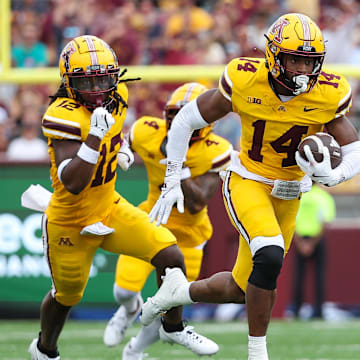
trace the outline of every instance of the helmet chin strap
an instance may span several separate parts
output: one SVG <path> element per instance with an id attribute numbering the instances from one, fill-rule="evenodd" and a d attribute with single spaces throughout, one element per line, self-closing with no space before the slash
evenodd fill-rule
<path id="1" fill-rule="evenodd" d="M 306 92 L 310 79 L 307 75 L 297 75 L 292 78 L 292 81 L 296 84 L 294 92 L 293 90 L 294 95 L 298 95 L 302 93 Z"/>

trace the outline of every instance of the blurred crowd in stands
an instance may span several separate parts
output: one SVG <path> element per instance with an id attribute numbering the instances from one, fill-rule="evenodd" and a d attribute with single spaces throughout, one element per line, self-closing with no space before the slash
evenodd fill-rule
<path id="1" fill-rule="evenodd" d="M 84 34 L 96 35 L 107 41 L 117 54 L 120 64 L 127 65 L 225 64 L 234 57 L 243 56 L 263 57 L 265 39 L 264 34 L 269 26 L 280 14 L 288 12 L 302 12 L 313 18 L 319 25 L 328 41 L 326 63 L 333 63 L 360 65 L 360 0 L 170 0 L 11 0 L 11 58 L 13 67 L 26 68 L 52 67 L 57 65 L 59 54 L 66 43 L 74 37 Z M 8 159 L 31 160 L 47 159 L 45 140 L 41 134 L 41 117 L 49 101 L 48 96 L 56 91 L 57 85 L 17 85 L 0 83 L 0 150 Z M 141 81 L 130 85 L 129 108 L 126 127 L 144 114 L 162 117 L 162 109 L 169 94 L 179 84 L 145 83 Z M 230 115 L 228 120 L 215 128 L 217 132 L 226 137 L 237 147 L 241 126 L 238 117 Z M 352 120 L 359 130 L 360 104 L 356 104 L 359 80 L 350 79 L 354 91 Z M 212 88 L 217 83 L 206 83 Z"/>

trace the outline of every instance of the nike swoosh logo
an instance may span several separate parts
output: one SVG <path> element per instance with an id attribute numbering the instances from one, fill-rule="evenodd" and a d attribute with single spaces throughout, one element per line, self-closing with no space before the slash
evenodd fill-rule
<path id="1" fill-rule="evenodd" d="M 319 108 L 307 108 L 305 105 L 304 110 L 304 112 L 307 112 L 312 111 L 317 109 Z"/>

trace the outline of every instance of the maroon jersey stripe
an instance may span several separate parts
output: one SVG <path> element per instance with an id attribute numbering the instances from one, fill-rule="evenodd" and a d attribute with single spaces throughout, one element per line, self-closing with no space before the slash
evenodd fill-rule
<path id="1" fill-rule="evenodd" d="M 52 129 L 71 134 L 79 136 L 81 136 L 81 129 L 76 127 L 71 126 L 58 123 L 46 120 L 45 118 L 43 121 L 43 127 L 45 128 Z"/>
<path id="2" fill-rule="evenodd" d="M 230 86 L 228 84 L 225 78 L 224 74 L 223 72 L 221 79 L 221 84 L 226 93 L 231 97 L 232 95 L 232 90 Z"/>
<path id="3" fill-rule="evenodd" d="M 230 155 L 225 158 L 213 164 L 212 163 L 212 168 L 217 168 L 225 164 L 230 161 Z"/>
<path id="4" fill-rule="evenodd" d="M 352 98 L 352 96 L 350 96 L 349 99 L 336 110 L 336 113 L 340 113 L 341 112 L 348 107 L 349 104 Z"/>

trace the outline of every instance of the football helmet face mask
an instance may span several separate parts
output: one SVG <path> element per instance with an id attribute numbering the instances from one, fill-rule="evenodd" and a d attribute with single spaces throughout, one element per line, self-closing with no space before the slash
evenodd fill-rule
<path id="1" fill-rule="evenodd" d="M 299 95 L 301 93 L 310 91 L 316 83 L 321 70 L 325 54 L 325 47 L 321 31 L 317 25 L 307 16 L 301 14 L 293 13 L 282 16 L 271 25 L 266 35 L 266 62 L 270 73 L 273 79 L 289 90 L 295 95 Z M 284 54 L 295 56 L 304 57 L 312 60 L 313 64 L 312 71 L 306 73 L 302 73 L 287 69 L 284 63 Z"/>
<path id="2" fill-rule="evenodd" d="M 90 110 L 100 106 L 108 106 L 114 99 L 113 95 L 116 90 L 119 78 L 119 67 L 116 55 L 109 45 L 102 40 L 94 36 L 84 35 L 73 39 L 65 46 L 61 53 L 59 61 L 59 67 L 63 85 L 64 85 L 70 97 L 81 103 Z"/>
<path id="3" fill-rule="evenodd" d="M 163 112 L 163 116 L 166 121 L 167 130 L 169 130 L 171 126 L 172 121 L 181 108 L 189 102 L 196 98 L 208 89 L 201 84 L 197 83 L 185 83 L 185 84 L 177 88 L 170 96 L 164 108 Z M 194 131 L 190 140 L 192 142 L 205 138 L 211 131 L 213 127 L 213 124 L 210 124 L 204 128 Z"/>

